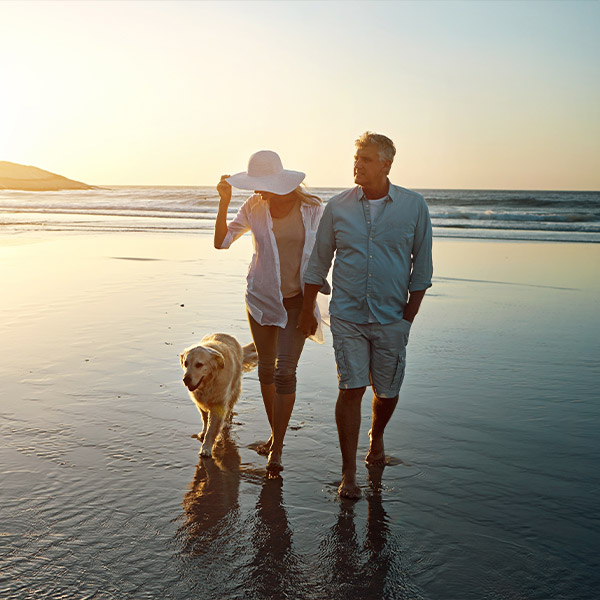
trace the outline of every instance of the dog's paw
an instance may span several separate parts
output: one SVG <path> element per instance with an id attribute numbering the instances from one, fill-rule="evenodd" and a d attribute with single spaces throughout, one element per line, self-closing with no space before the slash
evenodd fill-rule
<path id="1" fill-rule="evenodd" d="M 199 453 L 200 456 L 203 457 L 208 458 L 212 458 L 212 449 L 211 447 L 207 447 L 203 445 Z"/>

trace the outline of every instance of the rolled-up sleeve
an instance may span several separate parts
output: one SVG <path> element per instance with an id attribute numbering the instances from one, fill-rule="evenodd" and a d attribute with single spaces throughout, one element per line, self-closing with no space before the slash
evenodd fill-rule
<path id="1" fill-rule="evenodd" d="M 332 210 L 330 204 L 327 204 L 323 212 L 316 235 L 316 239 L 306 271 L 304 275 L 304 283 L 323 286 L 330 268 L 335 251 L 335 238 L 333 228 Z"/>
<path id="2" fill-rule="evenodd" d="M 250 230 L 249 215 L 249 201 L 246 201 L 240 208 L 234 219 L 228 224 L 228 231 L 220 247 L 222 249 L 228 249 L 234 241 L 235 241 L 245 233 Z"/>
<path id="3" fill-rule="evenodd" d="M 418 220 L 416 225 L 412 253 L 412 268 L 410 277 L 409 288 L 409 292 L 425 290 L 432 286 L 433 265 L 432 256 L 432 227 L 428 207 L 423 199 L 420 207 Z"/>

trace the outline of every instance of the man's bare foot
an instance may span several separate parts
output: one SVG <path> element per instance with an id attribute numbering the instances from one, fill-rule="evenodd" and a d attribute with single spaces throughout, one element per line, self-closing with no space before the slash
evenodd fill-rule
<path id="1" fill-rule="evenodd" d="M 372 494 L 381 494 L 382 488 L 382 482 L 383 468 L 369 468 L 368 473 L 368 483 Z"/>
<path id="2" fill-rule="evenodd" d="M 258 445 L 256 448 L 256 452 L 260 455 L 264 456 L 268 456 L 271 450 L 272 441 L 272 437 L 270 437 L 266 443 Z"/>
<path id="3" fill-rule="evenodd" d="M 338 489 L 339 495 L 344 498 L 354 499 L 358 499 L 361 497 L 362 493 L 359 487 L 357 486 L 354 475 L 350 476 L 343 474 L 342 477 L 342 481 Z"/>
<path id="4" fill-rule="evenodd" d="M 369 451 L 365 459 L 366 465 L 370 467 L 380 466 L 382 467 L 386 465 L 386 460 L 384 448 L 383 437 L 375 438 L 372 435 L 372 430 L 369 430 L 369 434 L 370 444 Z"/>

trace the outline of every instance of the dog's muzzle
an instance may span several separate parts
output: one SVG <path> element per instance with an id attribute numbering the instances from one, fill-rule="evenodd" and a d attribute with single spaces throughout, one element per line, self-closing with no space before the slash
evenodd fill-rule
<path id="1" fill-rule="evenodd" d="M 191 392 L 195 391 L 200 385 L 201 384 L 204 377 L 201 377 L 196 385 L 193 385 L 191 377 L 189 375 L 185 375 L 183 378 L 183 382 L 187 389 Z"/>

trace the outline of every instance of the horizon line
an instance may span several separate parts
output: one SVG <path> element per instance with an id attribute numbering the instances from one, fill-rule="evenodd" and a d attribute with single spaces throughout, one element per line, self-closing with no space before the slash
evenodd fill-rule
<path id="1" fill-rule="evenodd" d="M 584 192 L 600 193 L 600 189 L 566 189 L 544 188 L 482 188 L 476 187 L 472 188 L 462 187 L 436 187 L 410 186 L 405 189 L 429 191 L 439 190 L 440 191 L 455 191 L 512 192 L 516 191 L 521 192 Z M 208 185 L 202 184 L 98 184 L 86 184 L 98 188 L 123 187 L 164 187 L 179 188 L 183 187 L 212 188 L 216 189 L 216 185 L 212 184 Z M 311 186 L 304 186 L 310 189 L 321 188 L 338 189 L 342 190 L 349 189 L 356 186 L 309 185 Z M 253 190 L 241 190 L 250 193 Z"/>

